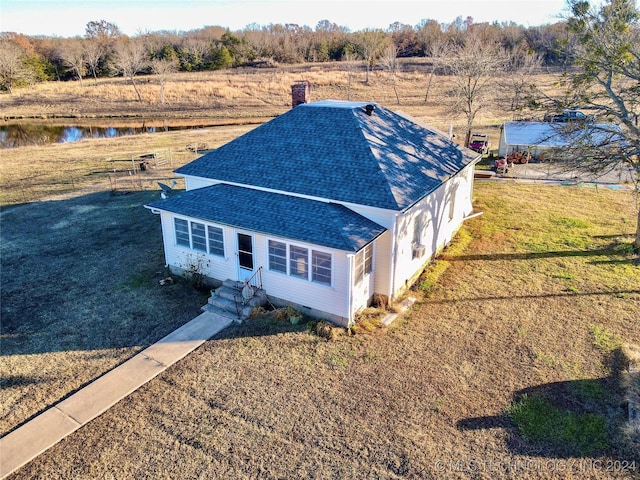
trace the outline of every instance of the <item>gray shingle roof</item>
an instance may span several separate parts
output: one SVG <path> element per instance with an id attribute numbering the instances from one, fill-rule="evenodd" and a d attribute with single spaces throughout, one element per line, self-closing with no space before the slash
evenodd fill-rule
<path id="1" fill-rule="evenodd" d="M 378 105 L 372 115 L 367 115 L 364 102 L 346 102 L 327 100 L 298 106 L 192 162 L 176 170 L 176 174 L 207 178 L 232 183 L 306 195 L 335 201 L 402 211 L 433 191 L 449 178 L 478 157 L 476 153 L 460 147 L 441 134 Z"/>
<path id="2" fill-rule="evenodd" d="M 351 252 L 356 252 L 384 232 L 385 228 L 339 204 L 318 201 L 224 184 L 219 184 L 212 186 L 193 190 L 148 204 L 147 207 L 205 220 L 220 224 L 231 226 Z"/>

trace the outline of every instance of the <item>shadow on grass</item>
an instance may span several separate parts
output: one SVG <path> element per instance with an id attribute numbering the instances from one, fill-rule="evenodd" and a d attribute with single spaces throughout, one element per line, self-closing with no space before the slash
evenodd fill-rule
<path id="1" fill-rule="evenodd" d="M 552 458 L 588 457 L 606 455 L 615 455 L 626 461 L 640 461 L 640 453 L 624 434 L 623 429 L 628 416 L 628 407 L 621 375 L 625 365 L 624 355 L 617 349 L 612 352 L 608 361 L 612 373 L 608 377 L 593 379 L 581 379 L 544 384 L 520 390 L 514 394 L 512 404 L 506 408 L 504 415 L 483 416 L 464 419 L 457 422 L 457 427 L 462 430 L 506 429 L 509 434 L 508 446 L 513 454 Z"/>
<path id="2" fill-rule="evenodd" d="M 2 228 L 0 232 L 1 289 L 0 300 L 2 356 L 39 354 L 53 352 L 97 351 L 131 347 L 142 348 L 153 343 L 199 314 L 199 308 L 206 300 L 186 282 L 179 281 L 172 285 L 160 286 L 158 282 L 165 274 L 160 219 L 142 206 L 159 197 L 158 191 L 142 191 L 113 195 L 109 190 L 62 200 L 34 202 L 0 209 Z"/>
<path id="3" fill-rule="evenodd" d="M 605 263 L 610 262 L 636 264 L 638 258 L 633 258 L 623 249 L 617 249 L 612 246 L 604 248 L 591 250 L 566 250 L 538 252 L 510 253 L 481 254 L 448 256 L 445 258 L 449 261 L 484 261 L 517 260 L 533 260 L 549 258 L 576 257 L 595 257 L 599 256 L 628 257 L 603 261 L 593 261 L 599 263 Z"/>
<path id="4" fill-rule="evenodd" d="M 515 295 L 515 294 L 478 297 L 468 297 L 464 299 L 434 300 L 425 299 L 422 303 L 433 304 L 444 304 L 493 300 L 508 300 L 531 299 L 556 298 L 567 297 L 582 297 L 606 295 L 622 296 L 630 294 L 640 294 L 640 290 L 634 289 L 628 290 L 612 290 L 585 292 L 574 292 L 570 291 L 559 293 L 540 294 L 540 293 L 525 295 Z"/>
<path id="5" fill-rule="evenodd" d="M 240 324 L 235 323 L 223 330 L 214 337 L 216 339 L 234 339 L 244 337 L 265 337 L 278 335 L 295 332 L 304 332 L 311 331 L 315 332 L 315 327 L 318 320 L 303 316 L 301 321 L 295 325 L 291 324 L 288 319 L 282 319 L 276 318 L 276 311 L 269 311 L 259 316 L 245 320 Z"/>

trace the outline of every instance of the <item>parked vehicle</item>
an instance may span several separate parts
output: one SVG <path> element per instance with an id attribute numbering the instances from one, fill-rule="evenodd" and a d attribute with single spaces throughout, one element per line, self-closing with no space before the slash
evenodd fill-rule
<path id="1" fill-rule="evenodd" d="M 506 159 L 509 165 L 516 164 L 524 164 L 528 163 L 531 159 L 531 152 L 515 151 L 508 155 Z"/>
<path id="2" fill-rule="evenodd" d="M 590 123 L 595 120 L 593 115 L 587 115 L 580 111 L 576 110 L 567 109 L 560 113 L 550 114 L 546 114 L 543 121 L 550 122 L 583 122 Z"/>
<path id="3" fill-rule="evenodd" d="M 493 167 L 497 175 L 504 175 L 509 172 L 508 171 L 509 165 L 507 161 L 504 157 L 499 157 L 494 163 Z"/>
<path id="4" fill-rule="evenodd" d="M 479 133 L 473 133 L 470 139 L 469 148 L 474 151 L 484 154 L 488 154 L 490 146 L 489 140 L 489 136 L 487 134 Z"/>

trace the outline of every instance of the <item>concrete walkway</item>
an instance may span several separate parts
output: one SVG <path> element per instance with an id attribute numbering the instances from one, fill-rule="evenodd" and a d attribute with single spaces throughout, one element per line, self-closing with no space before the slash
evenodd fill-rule
<path id="1" fill-rule="evenodd" d="M 103 413 L 119 401 L 146 383 L 194 350 L 207 340 L 231 324 L 234 319 L 211 312 L 205 312 L 119 366 L 100 377 L 87 386 L 0 439 L 0 478 L 4 478 L 67 436 Z"/>

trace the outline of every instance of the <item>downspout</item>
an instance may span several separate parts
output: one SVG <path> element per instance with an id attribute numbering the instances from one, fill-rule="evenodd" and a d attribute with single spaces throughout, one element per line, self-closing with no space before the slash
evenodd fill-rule
<path id="1" fill-rule="evenodd" d="M 353 294 L 354 266 L 354 262 L 355 254 L 346 254 L 348 261 L 348 279 L 347 310 L 348 314 L 347 319 L 347 329 L 353 327 L 355 322 L 352 315 L 353 303 Z"/>
<path id="2" fill-rule="evenodd" d="M 482 159 L 482 155 L 480 155 L 466 168 L 469 168 L 469 172 L 467 173 L 468 177 L 468 181 L 471 186 L 469 194 L 469 200 L 471 204 L 471 211 L 473 211 L 473 205 L 475 186 L 475 179 L 474 175 L 475 167 Z M 468 219 L 466 217 L 463 221 Z"/>
<path id="3" fill-rule="evenodd" d="M 398 218 L 399 214 L 394 214 L 394 219 L 392 233 L 392 242 L 391 249 L 392 253 L 391 264 L 391 289 L 388 296 L 390 301 L 395 299 L 394 297 L 396 278 L 396 270 L 397 248 L 397 243 L 396 238 Z"/>

